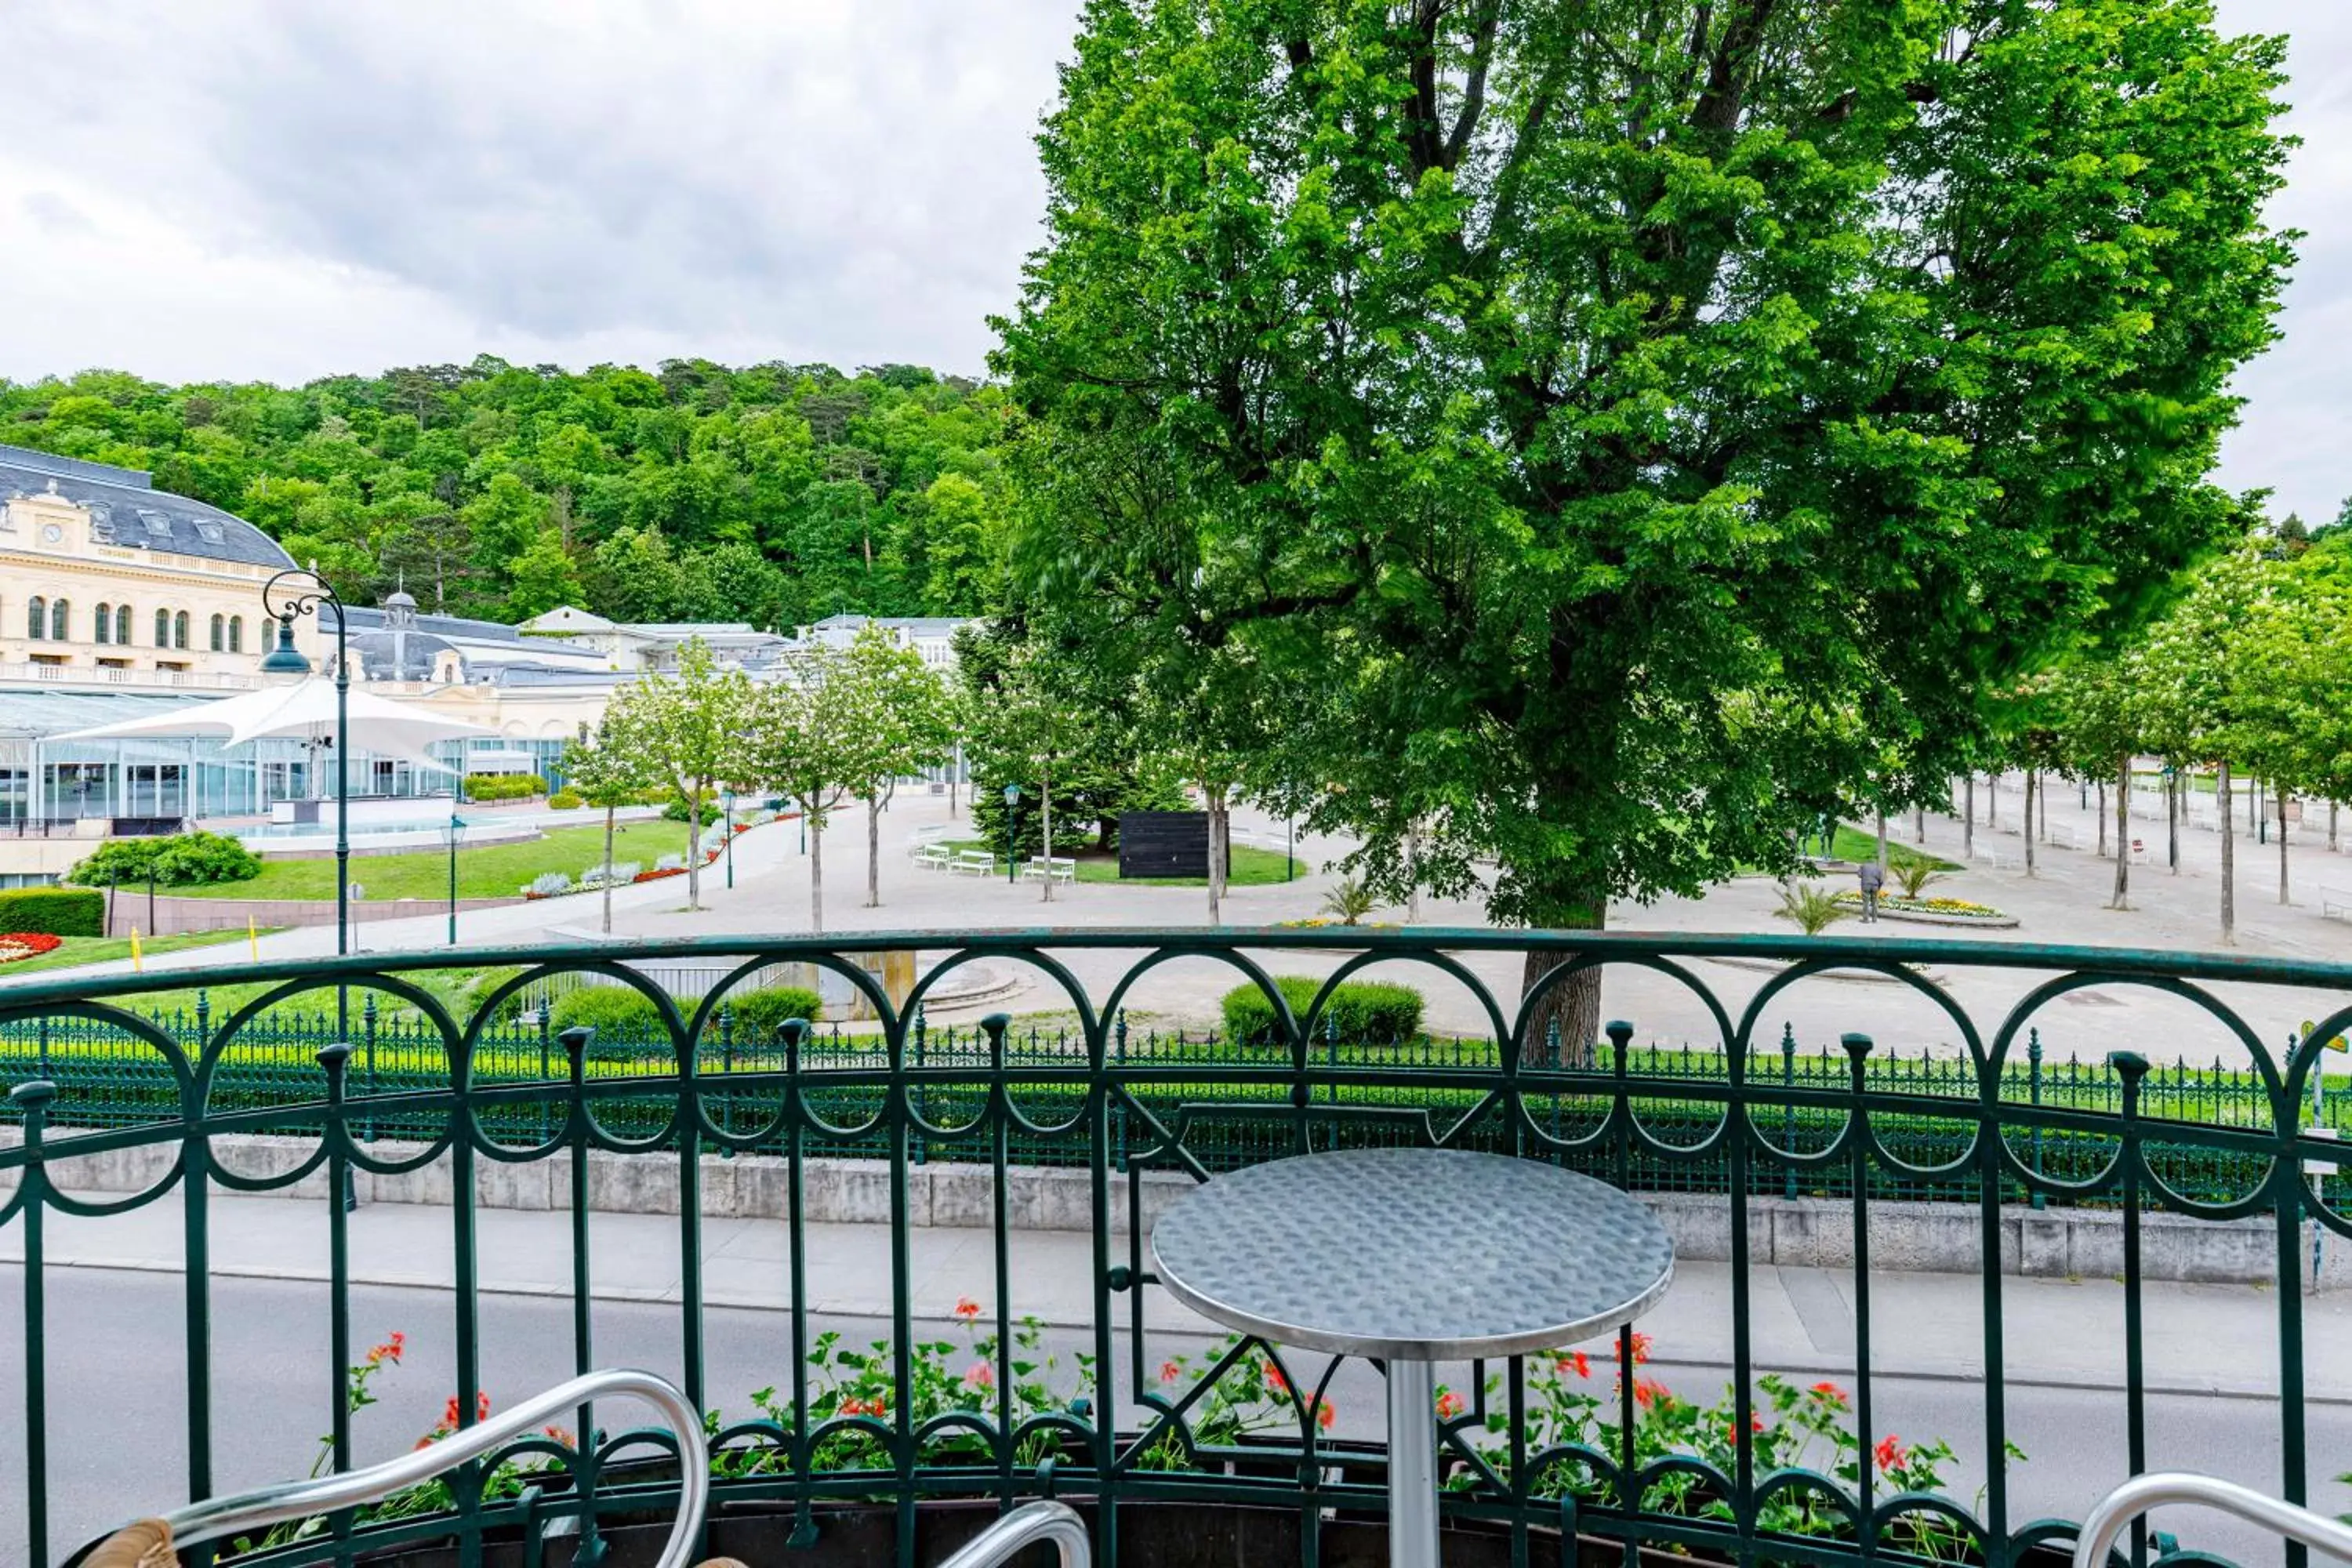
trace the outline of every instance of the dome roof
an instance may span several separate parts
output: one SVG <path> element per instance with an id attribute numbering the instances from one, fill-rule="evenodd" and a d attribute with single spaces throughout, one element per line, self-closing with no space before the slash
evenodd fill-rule
<path id="1" fill-rule="evenodd" d="M 388 629 L 353 634 L 347 642 L 356 668 L 369 680 L 425 681 L 432 679 L 442 655 L 456 648 L 450 640 L 431 633 L 410 629 Z"/>
<path id="2" fill-rule="evenodd" d="M 278 569 L 297 564 L 278 543 L 251 523 L 205 503 L 152 489 L 147 473 L 0 444 L 0 503 L 16 496 L 51 492 L 89 511 L 92 532 L 101 543 Z"/>

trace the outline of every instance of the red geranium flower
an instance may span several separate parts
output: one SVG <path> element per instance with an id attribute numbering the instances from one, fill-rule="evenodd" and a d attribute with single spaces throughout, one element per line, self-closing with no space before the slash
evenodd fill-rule
<path id="1" fill-rule="evenodd" d="M 1907 1467 L 1909 1455 L 1891 1433 L 1876 1446 L 1874 1451 L 1874 1463 L 1883 1473 Z"/>
<path id="2" fill-rule="evenodd" d="M 1633 1365 L 1639 1366 L 1645 1363 L 1650 1358 L 1652 1341 L 1648 1335 L 1634 1331 L 1630 1335 Z M 1622 1359 L 1622 1345 L 1615 1353 L 1619 1360 Z"/>
<path id="3" fill-rule="evenodd" d="M 1589 1378 L 1591 1374 L 1590 1363 L 1586 1353 L 1580 1350 L 1572 1350 L 1555 1361 L 1555 1372 L 1565 1374 L 1571 1372 L 1580 1378 Z"/>
<path id="4" fill-rule="evenodd" d="M 1645 1410 L 1658 1405 L 1670 1405 L 1675 1401 L 1671 1392 L 1661 1384 L 1648 1378 L 1635 1381 L 1633 1391 L 1636 1403 Z"/>
<path id="5" fill-rule="evenodd" d="M 1327 1431 L 1331 1428 L 1336 1418 L 1336 1410 L 1334 1406 L 1318 1396 L 1311 1402 L 1309 1408 L 1318 1426 Z"/>
<path id="6" fill-rule="evenodd" d="M 1849 1394 L 1832 1382 L 1825 1381 L 1813 1384 L 1811 1391 L 1814 1395 L 1840 1407 L 1845 1407 L 1849 1403 Z"/>
<path id="7" fill-rule="evenodd" d="M 1466 1405 L 1462 1394 L 1450 1391 L 1444 1391 L 1438 1395 L 1435 1405 L 1436 1413 L 1441 1419 L 1452 1419 L 1459 1415 Z"/>
<path id="8" fill-rule="evenodd" d="M 992 1371 L 985 1362 L 976 1362 L 964 1373 L 962 1380 L 967 1386 L 975 1390 L 985 1390 L 994 1387 L 994 1378 Z"/>
<path id="9" fill-rule="evenodd" d="M 953 1311 L 958 1319 L 967 1321 L 976 1320 L 982 1312 L 982 1308 L 978 1302 L 968 1297 L 959 1299 Z"/>
<path id="10" fill-rule="evenodd" d="M 1270 1359 L 1263 1365 L 1262 1373 L 1264 1382 L 1272 1393 L 1280 1394 L 1288 1393 L 1288 1385 L 1280 1370 Z"/>
<path id="11" fill-rule="evenodd" d="M 1160 1380 L 1164 1384 L 1172 1384 L 1181 1377 L 1181 1369 L 1176 1362 L 1171 1360 L 1162 1363 L 1159 1370 Z"/>

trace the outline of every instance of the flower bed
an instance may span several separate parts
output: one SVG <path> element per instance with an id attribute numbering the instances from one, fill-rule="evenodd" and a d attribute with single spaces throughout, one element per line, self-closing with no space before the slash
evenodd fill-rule
<path id="1" fill-rule="evenodd" d="M 1890 919 L 1920 921 L 1924 923 L 2010 927 L 2018 924 L 2016 917 L 1996 908 L 1970 900 L 1950 898 L 1911 898 L 1891 893 L 1881 893 L 1878 902 L 1879 914 Z M 1843 910 L 1859 910 L 1863 900 L 1857 889 L 1834 893 L 1832 900 Z"/>
<path id="2" fill-rule="evenodd" d="M 52 952 L 61 945 L 61 939 L 58 936 L 41 932 L 0 932 L 0 963 L 22 960 Z"/>

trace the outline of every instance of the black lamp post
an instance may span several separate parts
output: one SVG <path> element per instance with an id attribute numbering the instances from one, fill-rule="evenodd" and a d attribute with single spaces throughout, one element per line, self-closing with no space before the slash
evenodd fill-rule
<path id="1" fill-rule="evenodd" d="M 350 679 L 347 653 L 348 617 L 341 599 L 315 571 L 292 567 L 276 574 L 262 589 L 264 613 L 278 621 L 278 645 L 260 662 L 260 672 L 267 675 L 309 676 L 312 664 L 294 645 L 293 623 L 299 614 L 316 614 L 321 603 L 332 605 L 337 615 L 335 689 L 336 705 L 334 792 L 337 812 L 335 856 L 338 955 L 349 952 L 348 713 L 347 701 Z"/>
<path id="2" fill-rule="evenodd" d="M 1006 807 L 1008 885 L 1015 881 L 1015 864 L 1017 857 L 1017 845 L 1015 837 L 1014 812 L 1022 794 L 1021 785 L 1009 784 L 1003 787 L 1003 795 Z"/>
<path id="3" fill-rule="evenodd" d="M 724 820 L 723 825 L 723 846 L 725 853 L 725 887 L 731 890 L 734 886 L 734 871 L 732 860 L 732 792 L 730 787 L 723 797 Z"/>
<path id="4" fill-rule="evenodd" d="M 454 947 L 457 942 L 457 849 L 465 825 L 457 814 L 454 794 L 451 813 L 443 832 L 448 849 L 447 884 L 448 889 L 447 943 Z"/>

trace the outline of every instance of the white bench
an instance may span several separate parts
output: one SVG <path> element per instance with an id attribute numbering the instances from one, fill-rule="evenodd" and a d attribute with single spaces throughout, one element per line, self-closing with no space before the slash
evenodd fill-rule
<path id="1" fill-rule="evenodd" d="M 1990 846 L 1980 844 L 1974 847 L 1969 855 L 1970 859 L 1982 863 L 1990 868 L 1998 870 L 2012 863 L 2014 858 Z"/>
<path id="2" fill-rule="evenodd" d="M 2047 840 L 2052 847 L 2077 851 L 2081 847 L 2080 836 L 2072 825 L 2061 824 L 2048 828 Z"/>
<path id="3" fill-rule="evenodd" d="M 1039 881 L 1047 880 L 1076 883 L 1076 859 L 1057 857 L 1049 858 L 1041 856 L 1032 858 L 1021 872 L 1022 879 Z"/>
<path id="4" fill-rule="evenodd" d="M 2321 911 L 2324 918 L 2352 920 L 2352 893 L 2339 889 L 2321 888 L 2319 891 Z"/>
<path id="5" fill-rule="evenodd" d="M 913 854 L 912 860 L 917 868 L 926 870 L 945 870 L 950 868 L 954 858 L 944 846 L 926 845 L 918 847 Z"/>
<path id="6" fill-rule="evenodd" d="M 967 873 L 981 877 L 992 875 L 995 869 L 996 858 L 990 850 L 964 849 L 957 852 L 946 868 L 954 873 Z"/>

